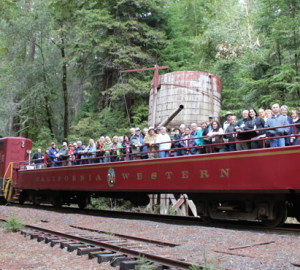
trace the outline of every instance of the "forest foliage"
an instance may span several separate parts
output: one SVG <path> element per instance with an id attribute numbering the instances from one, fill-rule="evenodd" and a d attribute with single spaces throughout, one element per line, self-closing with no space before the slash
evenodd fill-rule
<path id="1" fill-rule="evenodd" d="M 152 71 L 131 73 L 120 75 L 121 70 L 151 67 L 157 64 L 171 66 L 168 70 L 160 73 L 182 70 L 197 70 L 213 73 L 222 79 L 222 110 L 232 110 L 239 116 L 241 111 L 249 106 L 269 108 L 271 103 L 278 101 L 294 108 L 300 101 L 299 55 L 300 51 L 300 2 L 296 0 L 215 0 L 211 1 L 197 0 L 184 1 L 174 0 L 38 0 L 3 0 L 0 9 L 0 115 L 0 136 L 23 136 L 31 138 L 38 145 L 44 147 L 49 145 L 50 140 L 60 141 L 92 138 L 97 139 L 101 135 L 127 134 L 130 126 L 147 126 L 150 83 L 153 76 Z"/>

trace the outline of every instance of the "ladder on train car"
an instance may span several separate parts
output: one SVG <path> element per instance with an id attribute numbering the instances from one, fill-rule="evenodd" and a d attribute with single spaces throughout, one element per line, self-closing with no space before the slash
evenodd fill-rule
<path id="1" fill-rule="evenodd" d="M 13 162 L 10 162 L 1 181 L 1 192 L 0 196 L 4 196 L 3 197 L 5 201 L 9 201 L 12 199 L 13 191 L 13 187 L 12 183 L 13 177 Z"/>

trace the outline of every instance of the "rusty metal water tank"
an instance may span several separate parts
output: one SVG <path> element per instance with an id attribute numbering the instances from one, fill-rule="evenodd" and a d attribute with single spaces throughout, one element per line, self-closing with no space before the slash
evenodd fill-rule
<path id="1" fill-rule="evenodd" d="M 164 120 L 182 104 L 185 108 L 170 122 L 169 126 L 172 127 L 178 126 L 183 123 L 189 125 L 194 122 L 200 125 L 200 122 L 207 121 L 210 114 L 214 114 L 218 118 L 221 107 L 221 81 L 219 77 L 205 72 L 195 71 L 178 71 L 165 74 L 159 76 L 158 87 L 157 92 L 152 88 L 150 93 L 149 106 L 149 116 L 148 121 L 150 126 L 156 126 Z"/>

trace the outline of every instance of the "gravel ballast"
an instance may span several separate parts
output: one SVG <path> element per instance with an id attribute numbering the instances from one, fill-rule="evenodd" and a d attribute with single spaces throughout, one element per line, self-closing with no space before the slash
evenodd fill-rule
<path id="1" fill-rule="evenodd" d="M 300 235 L 295 233 L 282 233 L 270 231 L 252 231 L 225 229 L 210 227 L 187 225 L 173 225 L 149 221 L 87 216 L 79 214 L 64 214 L 50 211 L 25 208 L 0 206 L 0 219 L 6 219 L 13 215 L 17 216 L 26 224 L 64 232 L 77 231 L 68 225 L 75 225 L 99 230 L 151 239 L 179 244 L 175 247 L 153 248 L 153 254 L 162 255 L 175 259 L 183 259 L 188 262 L 203 265 L 206 260 L 208 266 L 213 266 L 213 269 L 300 269 L 292 264 L 300 264 Z M 56 246 L 52 248 L 47 244 L 26 238 L 19 233 L 7 233 L 1 227 L 0 232 L 0 269 L 114 269 L 108 264 L 98 264 L 96 260 L 88 260 L 87 256 L 77 256 L 75 251 L 71 253 Z"/>

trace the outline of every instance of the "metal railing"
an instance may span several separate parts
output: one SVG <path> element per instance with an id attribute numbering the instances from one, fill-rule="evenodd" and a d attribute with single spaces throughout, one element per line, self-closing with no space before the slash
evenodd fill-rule
<path id="1" fill-rule="evenodd" d="M 178 156 L 175 154 L 181 152 L 180 156 L 189 155 L 214 153 L 216 148 L 222 148 L 227 149 L 229 145 L 236 145 L 240 143 L 245 143 L 262 142 L 261 148 L 267 148 L 267 142 L 274 139 L 287 138 L 295 138 L 295 141 L 300 136 L 297 132 L 297 126 L 300 130 L 300 124 L 290 124 L 290 125 L 249 130 L 245 131 L 236 131 L 228 133 L 219 134 L 214 136 L 206 136 L 185 138 L 177 140 L 173 140 L 166 142 L 152 144 L 151 147 L 158 150 L 147 151 L 138 151 L 133 153 L 131 152 L 126 154 L 126 147 L 107 150 L 98 150 L 91 152 L 85 152 L 83 151 L 72 155 L 76 155 L 76 159 L 69 160 L 70 155 L 66 155 L 62 156 L 64 159 L 56 161 L 51 161 L 51 166 L 59 167 L 64 166 L 83 165 L 99 163 L 105 163 L 123 161 L 131 161 L 141 159 L 151 153 L 155 154 L 156 159 L 159 152 L 168 151 L 168 157 Z M 291 126 L 293 129 L 293 133 L 284 135 L 280 134 L 268 138 L 265 133 L 269 130 L 275 130 L 281 128 L 286 128 Z M 40 166 L 34 163 L 44 159 L 42 159 L 32 160 L 29 165 L 27 160 L 20 162 L 20 169 L 32 169 L 45 168 L 45 165 Z M 221 136 L 222 138 L 232 136 L 233 141 L 226 141 L 215 143 L 210 140 L 210 139 L 216 136 Z M 248 134 L 254 132 L 258 132 L 257 136 L 247 139 L 238 140 L 238 135 Z M 171 143 L 171 148 L 166 150 L 159 150 L 159 146 L 167 143 Z M 195 144 L 197 139 L 203 139 L 205 143 L 200 145 Z M 185 146 L 181 147 L 173 147 L 178 142 L 184 142 Z M 141 149 L 146 146 L 148 150 L 150 146 L 145 144 L 138 147 Z M 120 150 L 120 155 L 115 153 Z M 261 132 L 264 136 L 259 135 Z M 227 150 L 223 152 L 228 152 Z"/>

